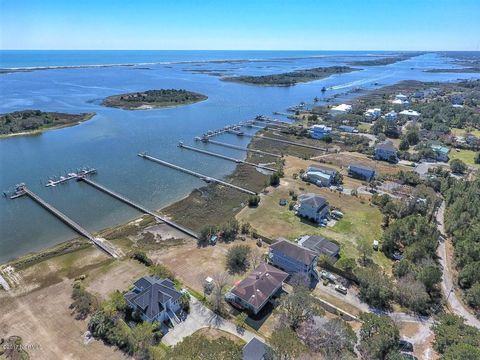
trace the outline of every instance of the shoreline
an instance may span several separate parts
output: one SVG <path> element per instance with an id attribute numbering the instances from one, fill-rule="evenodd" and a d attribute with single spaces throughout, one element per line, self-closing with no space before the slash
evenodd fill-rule
<path id="1" fill-rule="evenodd" d="M 45 132 L 52 130 L 56 130 L 64 128 L 76 126 L 80 124 L 90 120 L 97 115 L 94 111 L 90 113 L 86 113 L 83 119 L 77 122 L 74 122 L 69 124 L 65 124 L 48 127 L 38 129 L 29 131 L 25 131 L 9 134 L 0 134 L 0 139 L 7 139 L 12 137 L 23 136 L 35 136 L 40 135 Z"/>

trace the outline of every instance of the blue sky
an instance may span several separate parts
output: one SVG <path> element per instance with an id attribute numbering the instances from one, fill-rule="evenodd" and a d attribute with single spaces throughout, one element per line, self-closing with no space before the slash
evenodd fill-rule
<path id="1" fill-rule="evenodd" d="M 310 50 L 480 50 L 480 0 L 289 0 L 241 0 L 66 0 L 0 0 L 0 49 L 233 49 L 268 50 L 273 49 Z"/>

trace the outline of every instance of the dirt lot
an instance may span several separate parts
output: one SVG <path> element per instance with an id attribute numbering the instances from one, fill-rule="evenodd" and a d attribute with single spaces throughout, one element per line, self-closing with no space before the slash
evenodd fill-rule
<path id="1" fill-rule="evenodd" d="M 151 251 L 148 254 L 151 259 L 162 263 L 166 266 L 183 282 L 188 286 L 203 294 L 203 283 L 206 277 L 226 271 L 225 264 L 226 255 L 229 248 L 235 245 L 242 244 L 250 246 L 253 251 L 266 252 L 267 248 L 265 244 L 263 248 L 258 247 L 253 239 L 248 239 L 244 241 L 238 240 L 230 244 L 220 243 L 214 246 L 210 246 L 199 248 L 195 242 L 191 241 L 182 246 L 174 247 L 160 251 Z M 232 285 L 238 280 L 243 278 L 245 274 L 232 276 Z"/>
<path id="2" fill-rule="evenodd" d="M 434 334 L 427 326 L 416 323 L 410 322 L 397 322 L 398 327 L 399 326 L 401 338 L 407 339 L 409 341 L 414 345 L 414 355 L 421 359 L 436 360 L 440 358 L 439 354 L 436 353 L 433 349 Z"/>

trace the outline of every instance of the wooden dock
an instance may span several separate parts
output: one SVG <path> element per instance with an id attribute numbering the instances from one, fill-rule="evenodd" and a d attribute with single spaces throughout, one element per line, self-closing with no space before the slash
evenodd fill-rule
<path id="1" fill-rule="evenodd" d="M 272 153 L 263 151 L 261 150 L 253 149 L 246 147 L 239 146 L 227 143 L 225 143 L 209 139 L 208 140 L 203 142 L 226 147 L 238 150 L 260 154 L 275 157 L 280 158 L 283 156 L 276 154 Z"/>
<path id="2" fill-rule="evenodd" d="M 148 155 L 144 152 L 137 155 L 143 158 L 171 168 L 185 173 L 199 178 L 203 180 L 208 183 L 215 183 L 232 188 L 250 195 L 257 195 L 257 193 L 242 187 L 229 183 L 222 180 L 211 177 L 188 169 L 182 167 Z"/>
<path id="3" fill-rule="evenodd" d="M 240 164 L 244 164 L 257 168 L 273 172 L 277 171 L 276 170 L 276 169 L 242 160 L 234 158 L 220 154 L 197 148 L 186 145 L 181 142 L 180 142 L 178 146 L 183 149 L 185 149 L 197 152 L 211 156 L 223 159 L 234 162 Z"/>
<path id="4" fill-rule="evenodd" d="M 152 216 L 156 219 L 167 224 L 172 227 L 198 240 L 198 235 L 193 231 L 174 222 L 146 208 L 139 204 L 134 202 L 123 196 L 85 177 L 81 177 L 78 181 L 82 181 L 87 184 L 127 204 L 143 213 L 148 214 Z"/>

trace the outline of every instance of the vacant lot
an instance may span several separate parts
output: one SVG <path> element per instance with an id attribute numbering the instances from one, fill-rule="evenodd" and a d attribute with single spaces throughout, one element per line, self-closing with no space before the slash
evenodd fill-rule
<path id="1" fill-rule="evenodd" d="M 456 128 L 452 128 L 450 129 L 453 134 L 457 136 L 463 136 L 467 133 L 469 133 L 477 137 L 480 137 L 480 130 L 476 129 L 468 129 L 468 131 L 465 129 Z"/>
<path id="2" fill-rule="evenodd" d="M 480 168 L 480 164 L 475 164 L 474 159 L 474 158 L 476 154 L 474 151 L 468 150 L 461 150 L 457 151 L 453 149 L 449 152 L 449 155 L 450 161 L 454 159 L 459 159 L 466 163 L 469 166 Z"/>
<path id="3" fill-rule="evenodd" d="M 382 233 L 381 227 L 382 221 L 382 215 L 376 207 L 370 205 L 368 200 L 352 196 L 345 195 L 323 188 L 308 184 L 298 179 L 293 179 L 290 175 L 293 167 L 298 166 L 298 161 L 294 160 L 296 165 L 292 165 L 291 158 L 286 157 L 285 176 L 277 188 L 271 188 L 269 193 L 261 196 L 260 205 L 256 208 L 244 208 L 237 216 L 238 220 L 248 222 L 262 235 L 272 238 L 285 237 L 293 240 L 305 234 L 317 234 L 335 240 L 341 244 L 341 256 L 358 257 L 357 245 L 358 241 L 364 239 L 371 243 L 376 239 L 381 239 Z M 323 228 L 302 219 L 295 215 L 288 207 L 279 205 L 279 199 L 291 199 L 288 192 L 292 190 L 297 194 L 313 192 L 326 198 L 331 206 L 339 208 L 345 215 L 343 219 L 339 221 L 332 227 Z M 374 260 L 387 271 L 391 268 L 391 262 L 381 253 L 374 253 Z"/>

